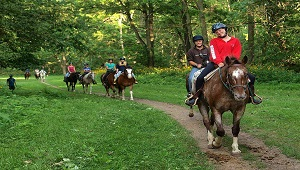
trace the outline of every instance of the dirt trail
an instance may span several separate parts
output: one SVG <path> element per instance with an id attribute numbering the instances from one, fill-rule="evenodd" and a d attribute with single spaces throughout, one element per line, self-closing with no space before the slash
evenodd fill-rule
<path id="1" fill-rule="evenodd" d="M 300 161 L 295 159 L 289 158 L 282 154 L 279 149 L 275 148 L 270 148 L 265 145 L 263 141 L 256 138 L 246 133 L 240 132 L 239 137 L 239 144 L 246 146 L 251 153 L 259 158 L 260 162 L 265 166 L 261 167 L 257 167 L 258 165 L 249 161 L 243 160 L 240 156 L 236 157 L 232 156 L 227 148 L 232 148 L 230 147 L 222 147 L 218 149 L 207 149 L 207 140 L 206 131 L 204 125 L 203 125 L 201 116 L 198 110 L 194 110 L 196 116 L 192 117 L 188 117 L 189 107 L 183 107 L 173 104 L 154 101 L 144 99 L 140 99 L 134 98 L 135 102 L 142 103 L 163 111 L 170 116 L 176 120 L 185 128 L 190 131 L 192 136 L 197 142 L 200 149 L 207 154 L 210 159 L 216 166 L 218 170 L 255 170 L 259 169 L 270 170 L 300 170 Z M 227 135 L 231 135 L 231 127 L 225 126 L 225 130 Z M 46 84 L 54 88 L 60 88 L 44 82 Z M 104 96 L 104 94 L 96 94 L 99 95 Z"/>
<path id="2" fill-rule="evenodd" d="M 247 170 L 261 169 L 272 170 L 300 170 L 300 161 L 294 159 L 288 158 L 279 151 L 279 149 L 273 148 L 268 148 L 264 143 L 264 142 L 248 134 L 241 132 L 239 135 L 239 144 L 244 145 L 248 148 L 251 153 L 255 155 L 260 159 L 261 163 L 265 165 L 264 168 L 260 167 L 257 167 L 257 164 L 251 164 L 251 162 L 245 161 L 241 157 L 237 157 L 231 156 L 230 151 L 225 147 L 221 147 L 220 149 L 216 149 L 212 150 L 207 148 L 206 131 L 202 121 L 200 113 L 196 112 L 194 117 L 189 117 L 188 114 L 189 108 L 167 103 L 160 102 L 147 100 L 143 99 L 135 99 L 136 102 L 142 103 L 165 112 L 180 123 L 184 127 L 191 132 L 191 134 L 198 143 L 199 148 L 208 155 L 211 161 L 217 165 L 217 169 L 224 170 L 234 170 L 232 169 Z M 231 134 L 231 127 L 226 126 L 225 128 L 227 136 Z"/>

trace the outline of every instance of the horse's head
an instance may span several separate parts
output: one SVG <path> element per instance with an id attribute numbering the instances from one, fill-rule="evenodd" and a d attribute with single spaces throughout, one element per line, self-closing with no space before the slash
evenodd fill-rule
<path id="1" fill-rule="evenodd" d="M 229 89 L 232 93 L 234 96 L 235 100 L 240 101 L 246 100 L 248 97 L 247 92 L 248 76 L 248 72 L 245 66 L 245 65 L 247 62 L 247 56 L 245 56 L 242 61 L 237 60 L 236 58 L 232 58 L 226 57 L 225 62 L 227 66 L 226 77 L 227 80 L 226 83 L 227 84 Z"/>
<path id="2" fill-rule="evenodd" d="M 132 75 L 133 71 L 132 67 L 127 67 L 124 72 L 124 73 L 127 77 L 128 78 L 130 79 L 134 77 Z"/>

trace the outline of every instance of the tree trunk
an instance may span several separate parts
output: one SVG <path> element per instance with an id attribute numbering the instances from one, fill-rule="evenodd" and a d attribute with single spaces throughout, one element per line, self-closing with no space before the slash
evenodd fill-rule
<path id="1" fill-rule="evenodd" d="M 192 38 L 193 34 L 192 36 L 191 21 L 190 16 L 188 12 L 188 7 L 187 2 L 186 0 L 182 0 L 182 24 L 184 32 L 183 33 L 183 48 L 186 54 L 190 48 L 191 48 L 193 43 Z"/>
<path id="2" fill-rule="evenodd" d="M 204 7 L 203 0 L 196 0 L 197 7 L 199 11 L 199 18 L 201 25 L 201 29 L 202 35 L 204 38 L 204 44 L 207 44 L 208 46 L 208 39 L 207 28 L 205 18 L 204 12 L 202 11 L 204 11 Z"/>
<path id="3" fill-rule="evenodd" d="M 254 20 L 253 11 L 252 13 L 250 8 L 248 14 L 248 53 L 249 63 L 251 64 L 253 62 L 254 58 L 254 31 L 255 27 Z"/>
<path id="4" fill-rule="evenodd" d="M 150 67 L 154 67 L 154 32 L 153 25 L 154 21 L 153 17 L 153 6 L 152 2 L 148 1 L 149 8 L 148 11 L 148 15 L 145 15 L 146 34 L 147 51 L 148 55 L 148 66 Z"/>

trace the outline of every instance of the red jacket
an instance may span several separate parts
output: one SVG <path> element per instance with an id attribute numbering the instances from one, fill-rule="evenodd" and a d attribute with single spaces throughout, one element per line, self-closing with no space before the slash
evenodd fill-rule
<path id="1" fill-rule="evenodd" d="M 240 59 L 240 58 L 242 47 L 240 42 L 239 39 L 232 37 L 231 38 L 228 42 L 226 42 L 221 38 L 215 38 L 210 41 L 210 50 L 211 52 L 210 57 L 210 61 L 214 62 L 216 64 L 223 63 L 226 57 L 226 56 L 233 57 Z"/>

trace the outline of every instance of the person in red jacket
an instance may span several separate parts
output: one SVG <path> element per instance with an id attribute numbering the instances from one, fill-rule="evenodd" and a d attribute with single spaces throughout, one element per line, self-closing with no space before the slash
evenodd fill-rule
<path id="1" fill-rule="evenodd" d="M 242 47 L 239 39 L 228 35 L 227 31 L 227 27 L 225 24 L 221 23 L 217 23 L 212 26 L 212 32 L 218 36 L 210 41 L 210 62 L 198 77 L 196 83 L 196 87 L 197 91 L 195 95 L 192 97 L 187 100 L 186 99 L 186 104 L 190 106 L 195 105 L 197 100 L 196 100 L 201 93 L 204 82 L 204 78 L 207 74 L 215 69 L 215 64 L 219 67 L 223 67 L 225 65 L 224 62 L 226 57 L 234 57 L 239 60 L 241 55 Z M 250 96 L 251 100 L 253 104 L 260 104 L 262 101 L 259 99 L 253 98 L 255 97 L 254 90 L 254 86 L 255 78 L 252 74 L 248 73 L 248 76 L 250 80 L 249 84 Z"/>

